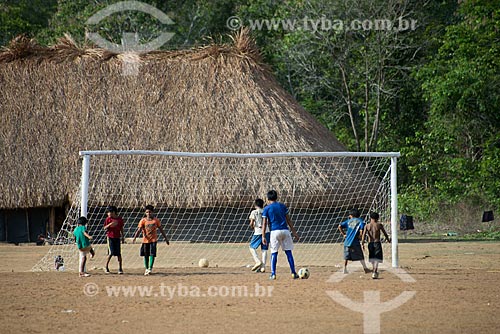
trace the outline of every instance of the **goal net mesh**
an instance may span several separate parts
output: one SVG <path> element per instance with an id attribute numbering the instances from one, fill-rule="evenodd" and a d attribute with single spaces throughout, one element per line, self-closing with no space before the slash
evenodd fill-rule
<path id="1" fill-rule="evenodd" d="M 88 185 L 87 218 L 87 231 L 92 236 L 96 257 L 87 263 L 88 270 L 104 268 L 107 255 L 106 233 L 103 229 L 107 206 L 112 205 L 118 207 L 118 215 L 124 219 L 125 243 L 121 245 L 124 269 L 144 267 L 140 254 L 141 236 L 132 244 L 132 238 L 144 213 L 144 205 L 152 205 L 171 243 L 168 247 L 160 233 L 155 267 L 196 267 L 200 258 L 208 259 L 211 267 L 240 267 L 253 265 L 253 260 L 248 248 L 253 232 L 249 225 L 249 216 L 256 198 L 264 199 L 268 190 L 273 189 L 278 192 L 278 200 L 288 206 L 290 216 L 300 237 L 293 252 L 297 266 L 335 266 L 342 263 L 343 237 L 337 230 L 338 224 L 347 219 L 349 208 L 359 209 L 365 221 L 369 221 L 369 212 L 374 211 L 380 214 L 380 221 L 390 234 L 390 158 L 350 156 L 343 156 L 336 153 L 315 156 L 308 153 L 294 153 L 290 156 L 266 154 L 229 154 L 181 155 L 161 153 L 148 155 L 124 154 L 91 155 L 90 160 L 90 173 Z M 80 215 L 81 188 L 71 200 L 72 204 L 62 227 L 46 255 L 33 267 L 34 271 L 54 270 L 55 257 L 63 257 L 65 270 L 78 270 L 78 252 L 72 232 Z M 385 261 L 390 263 L 391 249 L 384 244 Z M 287 265 L 285 256 L 281 255 L 278 262 L 279 266 Z M 117 262 L 113 257 L 109 268 L 116 270 Z"/>

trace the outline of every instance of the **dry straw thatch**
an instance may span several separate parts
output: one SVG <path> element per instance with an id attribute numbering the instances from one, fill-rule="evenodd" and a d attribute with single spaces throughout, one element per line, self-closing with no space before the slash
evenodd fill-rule
<path id="1" fill-rule="evenodd" d="M 0 52 L 0 145 L 1 149 L 0 170 L 0 208 L 60 206 L 78 186 L 80 175 L 79 150 L 122 149 L 212 152 L 345 151 L 345 149 L 327 129 L 320 124 L 285 91 L 261 62 L 259 54 L 247 33 L 243 32 L 234 37 L 234 45 L 212 45 L 188 51 L 158 51 L 139 55 L 139 76 L 122 76 L 122 60 L 126 55 L 114 54 L 102 49 L 79 47 L 67 36 L 51 47 L 40 47 L 35 41 L 21 37 L 12 41 L 9 46 Z"/>

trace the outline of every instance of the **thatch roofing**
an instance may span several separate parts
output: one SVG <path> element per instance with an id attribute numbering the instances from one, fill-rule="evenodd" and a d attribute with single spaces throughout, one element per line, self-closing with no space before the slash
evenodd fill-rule
<path id="1" fill-rule="evenodd" d="M 80 176 L 80 164 L 78 154 L 80 150 L 119 149 L 215 152 L 345 151 L 345 149 L 330 132 L 301 107 L 278 83 L 262 62 L 247 33 L 235 36 L 233 45 L 213 45 L 192 50 L 152 52 L 138 56 L 140 63 L 139 76 L 122 76 L 122 59 L 128 55 L 111 53 L 103 49 L 80 48 L 68 37 L 61 39 L 57 45 L 50 47 L 38 46 L 35 41 L 20 37 L 12 41 L 9 46 L 0 52 L 0 208 L 51 206 L 61 205 L 78 187 Z"/>

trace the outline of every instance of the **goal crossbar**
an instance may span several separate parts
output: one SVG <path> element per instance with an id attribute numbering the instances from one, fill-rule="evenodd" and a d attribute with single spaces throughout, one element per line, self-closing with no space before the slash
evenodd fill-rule
<path id="1" fill-rule="evenodd" d="M 389 158 L 396 157 L 400 157 L 400 152 L 287 152 L 265 153 L 233 153 L 211 152 L 189 152 L 167 151 L 137 150 L 96 150 L 92 151 L 80 151 L 79 156 L 108 155 L 148 155 L 188 157 L 214 157 L 237 158 L 265 158 L 288 157 L 384 157 Z"/>

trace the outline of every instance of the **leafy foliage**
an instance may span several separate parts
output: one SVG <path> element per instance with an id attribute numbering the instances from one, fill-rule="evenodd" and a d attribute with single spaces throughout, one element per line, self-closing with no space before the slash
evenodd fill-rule
<path id="1" fill-rule="evenodd" d="M 457 23 L 448 26 L 440 47 L 435 57 L 418 71 L 417 78 L 422 81 L 423 97 L 427 101 L 429 110 L 423 131 L 417 131 L 415 137 L 407 139 L 410 145 L 403 151 L 411 160 L 409 169 L 412 179 L 412 185 L 422 185 L 420 193 L 438 199 L 437 203 L 456 203 L 466 198 L 498 207 L 498 187 L 494 175 L 500 175 L 498 148 L 500 139 L 500 116 L 498 112 L 500 92 L 500 48 L 499 44 L 500 14 L 499 6 L 490 1 L 477 0 L 464 2 L 459 9 Z"/>
<path id="2" fill-rule="evenodd" d="M 55 10 L 57 4 L 57 0 L 5 0 L 0 3 L 0 45 L 6 45 L 10 40 L 18 35 L 24 34 L 29 37 L 33 37 L 42 29 L 47 26 L 52 15 Z"/>
<path id="3" fill-rule="evenodd" d="M 158 36 L 161 32 L 166 31 L 174 33 L 173 38 L 167 43 L 166 48 L 185 48 L 201 43 L 208 37 L 214 37 L 228 32 L 225 26 L 226 19 L 230 16 L 239 2 L 224 0 L 218 0 L 210 1 L 206 0 L 186 1 L 174 0 L 170 1 L 142 0 L 141 2 L 153 6 L 167 15 L 175 23 L 171 25 L 164 25 L 151 15 L 138 11 L 128 11 L 112 14 L 95 26 L 86 24 L 87 20 L 94 14 L 110 5 L 119 2 L 115 0 L 58 0 L 57 10 L 53 15 L 50 25 L 39 33 L 37 37 L 42 43 L 50 44 L 65 33 L 69 33 L 80 45 L 86 41 L 86 32 L 90 31 L 99 33 L 102 37 L 114 43 L 120 44 L 124 32 L 136 33 L 141 44 L 152 40 Z"/>

